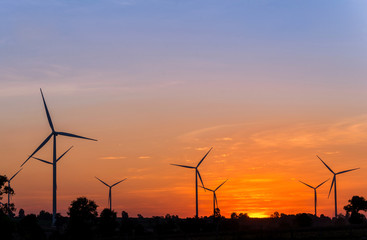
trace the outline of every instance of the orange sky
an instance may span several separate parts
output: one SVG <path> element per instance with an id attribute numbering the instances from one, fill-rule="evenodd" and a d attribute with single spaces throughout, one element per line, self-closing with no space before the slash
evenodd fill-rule
<path id="1" fill-rule="evenodd" d="M 210 112 L 197 113 L 198 123 L 190 124 L 191 118 L 177 115 L 174 111 L 159 114 L 149 105 L 141 106 L 140 110 L 129 110 L 125 111 L 116 104 L 105 107 L 96 107 L 93 111 L 88 107 L 77 109 L 56 101 L 58 98 L 44 92 L 51 112 L 56 130 L 67 131 L 89 137 L 97 138 L 99 142 L 92 142 L 59 137 L 58 146 L 60 154 L 73 144 L 74 146 L 67 156 L 58 163 L 58 210 L 64 215 L 71 201 L 79 196 L 86 196 L 95 200 L 101 208 L 107 207 L 108 189 L 94 178 L 95 175 L 110 184 L 126 177 L 129 179 L 112 190 L 113 208 L 120 213 L 123 209 L 134 216 L 139 213 L 145 216 L 163 215 L 167 213 L 176 214 L 182 217 L 194 215 L 194 171 L 168 165 L 172 163 L 194 165 L 198 162 L 210 147 L 214 147 L 199 169 L 207 187 L 213 188 L 229 177 L 229 181 L 217 192 L 221 213 L 227 217 L 233 212 L 243 212 L 255 217 L 268 216 L 275 211 L 286 213 L 313 212 L 313 191 L 298 182 L 299 179 L 311 185 L 317 185 L 332 176 L 315 155 L 320 155 L 329 166 L 336 171 L 359 167 L 359 171 L 338 176 L 338 188 L 339 210 L 343 212 L 342 208 L 353 195 L 366 195 L 364 177 L 366 165 L 364 161 L 367 126 L 367 114 L 348 118 L 316 120 L 312 116 L 301 120 L 294 117 L 248 122 L 234 121 L 224 124 L 216 124 L 217 119 L 211 119 Z M 14 110 L 14 121 L 7 121 L 2 135 L 6 141 L 2 141 L 1 148 L 4 170 L 7 175 L 12 174 L 41 141 L 48 135 L 49 131 L 40 96 L 35 91 L 35 96 L 27 97 L 19 109 Z M 36 213 L 43 209 L 51 212 L 51 167 L 31 159 L 25 166 L 23 170 L 14 180 L 12 184 L 16 192 L 13 199 L 17 207 Z M 332 217 L 333 211 L 333 198 L 327 199 L 330 181 L 318 189 L 319 208 L 318 212 Z M 212 211 L 212 194 L 199 190 L 199 212 L 201 216 L 210 215 Z M 48 160 L 51 156 L 51 143 L 37 155 Z M 16 119 L 17 113 L 27 112 L 27 119 Z M 200 128 L 196 125 L 209 126 Z"/>

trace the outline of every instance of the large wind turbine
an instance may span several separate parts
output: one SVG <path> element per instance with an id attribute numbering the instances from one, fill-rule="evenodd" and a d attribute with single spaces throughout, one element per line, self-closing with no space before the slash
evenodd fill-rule
<path id="1" fill-rule="evenodd" d="M 7 182 L 8 182 L 8 187 L 10 190 L 11 186 L 11 181 L 22 169 L 22 168 L 16 172 Z M 8 210 L 8 214 L 10 217 L 10 193 L 8 193 L 8 206 L 7 204 Z"/>
<path id="2" fill-rule="evenodd" d="M 327 181 L 330 179 L 328 179 L 326 180 L 317 186 L 316 187 L 312 187 L 312 186 L 305 183 L 301 181 L 298 181 L 305 185 L 313 189 L 314 191 L 314 206 L 315 210 L 314 208 L 315 214 L 313 215 L 317 216 L 317 193 L 316 189 L 320 187 L 322 185 Z"/>
<path id="3" fill-rule="evenodd" d="M 59 132 L 55 131 L 53 123 L 44 98 L 43 93 L 41 88 L 40 90 L 45 110 L 49 125 L 51 129 L 51 133 L 37 148 L 25 161 L 21 166 L 22 166 L 35 154 L 53 137 L 53 159 L 52 163 L 53 167 L 53 202 L 52 207 L 53 205 L 53 211 L 52 226 L 55 226 L 56 218 L 57 204 L 56 189 L 56 165 L 57 161 L 62 157 L 57 158 L 56 143 L 56 138 L 58 135 L 76 138 L 79 138 L 88 140 L 97 141 L 97 140 L 80 136 L 78 135 L 73 134 L 64 132 Z"/>
<path id="4" fill-rule="evenodd" d="M 108 187 L 109 187 L 109 195 L 108 199 L 110 211 L 112 211 L 112 196 L 111 191 L 112 187 L 116 186 L 118 184 L 127 179 L 127 178 L 124 179 L 113 184 L 114 185 L 109 185 L 97 177 L 96 177 L 98 180 Z"/>
<path id="5" fill-rule="evenodd" d="M 196 216 L 194 217 L 198 218 L 198 176 L 204 188 L 204 184 L 203 182 L 199 171 L 198 168 L 203 161 L 212 149 L 212 147 L 205 155 L 197 165 L 196 167 L 184 165 L 172 164 L 171 165 L 187 168 L 195 169 L 195 181 L 196 199 Z"/>
<path id="6" fill-rule="evenodd" d="M 218 203 L 216 195 L 216 191 L 227 181 L 228 181 L 228 179 L 221 184 L 215 189 L 214 190 L 207 188 L 203 186 L 201 187 L 209 191 L 213 192 L 213 217 L 215 217 L 215 211 L 216 207 L 219 208 L 218 205 Z"/>
<path id="7" fill-rule="evenodd" d="M 327 196 L 330 196 L 331 191 L 334 185 L 334 191 L 335 209 L 335 217 L 337 217 L 337 194 L 336 181 L 336 177 L 337 175 L 352 171 L 359 169 L 360 168 L 356 168 L 342 171 L 335 173 L 322 159 L 318 156 L 317 156 L 321 161 L 328 169 L 334 176 L 333 177 L 332 183 L 329 191 L 329 195 Z"/>

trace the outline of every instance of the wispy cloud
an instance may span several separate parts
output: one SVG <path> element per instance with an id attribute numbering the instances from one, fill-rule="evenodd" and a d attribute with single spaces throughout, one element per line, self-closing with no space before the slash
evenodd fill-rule
<path id="1" fill-rule="evenodd" d="M 341 152 L 337 151 L 333 151 L 335 152 L 324 152 L 324 154 L 329 155 L 339 154 Z"/>
<path id="2" fill-rule="evenodd" d="M 128 168 L 127 171 L 131 173 L 140 173 L 145 172 L 149 169 L 147 168 Z"/>
<path id="3" fill-rule="evenodd" d="M 201 151 L 205 151 L 211 149 L 208 147 L 197 147 L 199 148 L 195 148 L 195 150 Z"/>
<path id="4" fill-rule="evenodd" d="M 255 143 L 264 147 L 298 147 L 309 148 L 318 147 L 322 145 L 356 144 L 366 140 L 367 138 L 367 115 L 357 116 L 359 117 L 345 119 L 331 124 L 312 124 L 314 123 L 306 124 L 306 123 L 284 128 L 279 128 L 274 130 L 264 131 L 253 134 L 251 138 Z"/>
<path id="5" fill-rule="evenodd" d="M 109 156 L 107 157 L 102 157 L 99 159 L 106 160 L 114 160 L 121 159 L 125 159 L 128 157 L 122 156 Z"/>
<path id="6" fill-rule="evenodd" d="M 142 159 L 150 159 L 152 157 L 150 156 L 140 156 L 137 158 Z"/>
<path id="7" fill-rule="evenodd" d="M 219 131 L 222 131 L 226 129 L 238 126 L 245 125 L 241 123 L 242 124 L 226 124 L 209 127 L 196 130 L 186 133 L 178 137 L 180 140 L 185 141 L 193 141 L 198 140 L 205 135 L 209 135 L 215 133 Z M 227 140 L 229 140 L 229 138 L 230 137 L 225 137 L 228 138 Z M 218 138 L 214 138 L 214 139 L 218 139 Z M 223 138 L 220 138 L 221 139 L 223 140 Z"/>
<path id="8" fill-rule="evenodd" d="M 219 141 L 232 141 L 233 139 L 229 137 L 224 137 L 222 138 L 217 138 L 214 140 Z"/>

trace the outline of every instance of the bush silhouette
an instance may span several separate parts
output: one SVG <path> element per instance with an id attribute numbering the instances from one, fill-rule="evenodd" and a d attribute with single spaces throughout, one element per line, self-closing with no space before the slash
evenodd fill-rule
<path id="1" fill-rule="evenodd" d="M 39 240 L 46 239 L 45 235 L 43 231 L 38 223 L 36 216 L 37 215 L 31 214 L 30 215 L 26 215 L 24 218 L 19 221 L 19 226 L 18 224 L 20 234 L 23 238 L 28 240 L 39 239 Z"/>
<path id="2" fill-rule="evenodd" d="M 297 214 L 296 217 L 295 222 L 296 220 L 297 225 L 300 227 L 310 227 L 312 224 L 312 219 L 310 215 L 311 214 L 302 213 L 301 214 Z"/>

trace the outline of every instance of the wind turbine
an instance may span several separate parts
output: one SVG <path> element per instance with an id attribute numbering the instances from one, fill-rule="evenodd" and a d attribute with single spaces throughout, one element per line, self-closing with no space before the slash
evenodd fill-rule
<path id="1" fill-rule="evenodd" d="M 22 169 L 22 168 L 16 172 L 7 182 L 8 182 L 8 187 L 10 190 L 11 186 L 11 181 Z M 8 205 L 7 203 L 8 210 L 8 214 L 10 217 L 10 193 L 8 193 Z"/>
<path id="2" fill-rule="evenodd" d="M 336 177 L 337 175 L 352 171 L 359 169 L 361 168 L 357 168 L 341 171 L 336 173 L 320 158 L 317 154 L 317 156 L 321 161 L 328 169 L 334 176 L 333 177 L 332 183 L 330 188 L 328 198 L 330 195 L 331 191 L 334 185 L 334 191 L 335 209 L 335 217 L 337 217 L 337 194 L 336 181 Z"/>
<path id="3" fill-rule="evenodd" d="M 327 179 L 327 180 L 323 182 L 317 186 L 316 187 L 312 187 L 312 186 L 305 183 L 301 181 L 298 181 L 305 185 L 313 189 L 314 189 L 314 202 L 315 214 L 313 215 L 317 216 L 317 209 L 316 211 L 317 203 L 317 193 L 316 189 L 320 187 L 322 185 L 327 181 L 330 179 Z"/>
<path id="4" fill-rule="evenodd" d="M 195 181 L 196 199 L 196 216 L 194 217 L 198 218 L 198 176 L 204 188 L 204 184 L 203 182 L 199 171 L 198 168 L 203 161 L 212 149 L 212 147 L 205 155 L 197 165 L 196 167 L 184 165 L 172 164 L 171 165 L 187 168 L 195 169 Z"/>
<path id="5" fill-rule="evenodd" d="M 215 218 L 215 211 L 216 207 L 219 208 L 218 205 L 217 197 L 216 196 L 216 192 L 224 183 L 228 181 L 228 179 L 226 180 L 215 189 L 214 190 L 207 188 L 203 186 L 200 186 L 203 188 L 209 191 L 213 192 L 213 215 Z"/>
<path id="6" fill-rule="evenodd" d="M 84 137 L 70 133 L 62 132 L 55 131 L 54 126 L 43 95 L 42 89 L 40 89 L 41 94 L 45 110 L 49 125 L 51 129 L 51 134 L 48 136 L 46 138 L 37 148 L 25 161 L 21 166 L 22 166 L 35 154 L 53 137 L 53 160 L 51 164 L 52 164 L 53 168 L 53 203 L 52 205 L 53 209 L 52 226 L 55 226 L 56 220 L 57 203 L 56 190 L 56 165 L 57 161 L 62 157 L 57 158 L 56 143 L 56 138 L 58 135 L 76 138 L 79 138 L 88 140 L 97 141 L 97 140 L 89 138 Z"/>
<path id="7" fill-rule="evenodd" d="M 108 199 L 110 211 L 112 211 L 112 196 L 111 191 L 112 187 L 113 187 L 127 179 L 127 178 L 124 179 L 113 184 L 114 185 L 109 185 L 97 177 L 96 177 L 99 181 L 108 187 L 109 187 L 109 195 Z"/>

